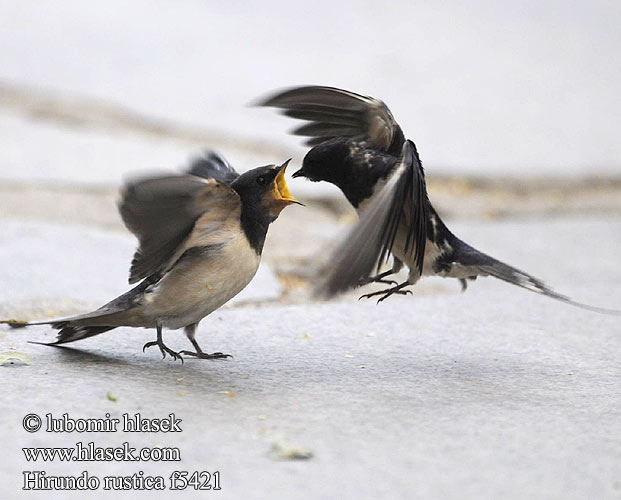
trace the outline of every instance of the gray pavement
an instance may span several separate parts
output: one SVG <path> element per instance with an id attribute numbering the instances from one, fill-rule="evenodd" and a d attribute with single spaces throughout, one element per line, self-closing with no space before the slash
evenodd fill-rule
<path id="1" fill-rule="evenodd" d="M 202 322 L 198 338 L 206 348 L 234 354 L 232 361 L 208 362 L 188 359 L 184 365 L 160 358 L 155 351 L 140 352 L 142 344 L 153 337 L 153 332 L 123 328 L 61 349 L 26 343 L 53 339 L 50 328 L 0 329 L 2 351 L 26 353 L 32 365 L 6 364 L 1 367 L 5 399 L 1 434 L 6 456 L 0 468 L 6 498 L 19 497 L 23 470 L 45 470 L 48 475 L 129 475 L 138 471 L 167 477 L 175 470 L 220 470 L 223 498 L 328 498 L 338 492 L 345 498 L 617 498 L 620 490 L 621 370 L 617 355 L 621 346 L 620 318 L 589 313 L 486 278 L 473 284 L 461 295 L 456 283 L 438 279 L 424 281 L 414 297 L 394 298 L 378 306 L 349 299 L 329 304 L 278 305 L 222 309 Z M 619 257 L 621 228 L 618 218 L 571 218 L 542 223 L 521 220 L 509 223 L 456 223 L 455 231 L 482 247 L 542 277 L 577 299 L 611 307 L 621 304 Z M 124 413 L 163 418 L 172 413 L 183 420 L 181 433 L 171 435 L 107 433 L 70 434 L 26 433 L 20 425 L 26 413 L 62 415 L 66 413 L 75 418 L 102 418 L 107 411 L 115 419 Z M 171 446 L 180 448 L 181 463 L 27 463 L 23 457 L 22 446 L 72 446 L 79 441 L 105 446 Z M 64 278 L 72 296 L 80 297 L 91 268 Z M 271 451 L 274 446 L 313 452 L 308 460 L 283 460 Z M 47 288 L 41 281 L 9 276 L 34 296 Z M 67 234 L 42 232 L 50 253 Z M 165 334 L 172 348 L 185 348 L 187 343 L 179 331 Z M 121 286 L 125 276 L 111 267 L 100 285 L 109 280 Z M 45 497 L 66 498 L 66 493 L 45 493 Z M 106 497 L 106 492 L 96 491 L 92 498 Z M 167 491 L 153 494 L 170 499 Z"/>

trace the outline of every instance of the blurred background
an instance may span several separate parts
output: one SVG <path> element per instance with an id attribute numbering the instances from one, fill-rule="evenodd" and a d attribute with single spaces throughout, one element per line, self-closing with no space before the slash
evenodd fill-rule
<path id="1" fill-rule="evenodd" d="M 0 2 L 2 159 L 0 172 L 5 179 L 40 179 L 77 182 L 118 182 L 119 172 L 151 166 L 169 166 L 183 161 L 199 145 L 218 147 L 242 167 L 293 151 L 298 162 L 304 150 L 283 132 L 292 124 L 265 111 L 246 107 L 258 97 L 284 86 L 314 84 L 337 86 L 383 99 L 419 147 L 430 173 L 486 175 L 620 175 L 621 83 L 621 4 L 613 0 L 578 1 L 452 2 L 350 2 L 319 1 L 304 3 L 267 0 L 257 5 L 195 0 L 167 1 L 5 1 Z"/>
<path id="2" fill-rule="evenodd" d="M 271 110 L 249 106 L 258 98 L 288 85 L 317 84 L 341 87 L 385 100 L 409 137 L 416 141 L 428 175 L 431 198 L 445 216 L 470 220 L 520 216 L 539 218 L 562 214 L 618 214 L 621 209 L 621 51 L 621 3 L 615 0 L 561 1 L 384 2 L 287 2 L 280 0 L 246 3 L 205 1 L 111 0 L 106 2 L 4 0 L 0 2 L 0 215 L 20 233 L 23 222 L 97 227 L 125 235 L 113 202 L 123 177 L 140 170 L 177 169 L 205 148 L 218 149 L 240 170 L 293 158 L 293 168 L 299 165 L 306 151 L 300 140 L 285 133 L 296 124 Z M 309 210 L 291 207 L 274 227 L 266 252 L 267 260 L 285 286 L 303 285 L 343 225 L 356 219 L 332 186 L 293 181 L 290 189 L 309 204 Z M 120 278 L 134 244 L 128 234 Z"/>

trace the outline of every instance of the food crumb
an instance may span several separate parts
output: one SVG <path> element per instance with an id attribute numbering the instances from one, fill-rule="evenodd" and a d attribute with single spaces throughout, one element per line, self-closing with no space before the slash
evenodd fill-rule
<path id="1" fill-rule="evenodd" d="M 9 327 L 14 328 L 21 328 L 29 325 L 28 321 L 22 320 L 12 319 L 8 319 L 10 320 L 2 320 L 1 319 L 0 324 L 8 324 Z"/>
<path id="2" fill-rule="evenodd" d="M 118 399 L 114 396 L 112 395 L 110 391 L 108 391 L 106 395 L 107 399 L 113 402 L 117 402 Z"/>
<path id="3" fill-rule="evenodd" d="M 278 443 L 274 443 L 271 448 L 270 451 L 271 456 L 276 459 L 287 460 L 305 460 L 309 459 L 313 457 L 313 453 L 311 450 L 302 448 L 285 446 Z"/>

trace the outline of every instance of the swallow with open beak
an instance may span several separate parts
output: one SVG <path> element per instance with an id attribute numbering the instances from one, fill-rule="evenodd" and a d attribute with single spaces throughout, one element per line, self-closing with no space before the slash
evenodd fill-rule
<path id="1" fill-rule="evenodd" d="M 289 160 L 279 166 L 258 167 L 240 175 L 219 154 L 209 153 L 193 163 L 187 174 L 143 178 L 130 181 L 124 186 L 118 209 L 126 226 L 140 241 L 131 264 L 129 283 L 140 282 L 136 287 L 92 312 L 64 319 L 30 324 L 51 324 L 53 328 L 60 330 L 55 345 L 81 340 L 121 326 L 155 328 L 158 338 L 143 347 L 158 346 L 164 358 L 168 354 L 174 359 L 182 359 L 182 354 L 204 359 L 224 358 L 230 356 L 219 352 L 210 354 L 203 352 L 195 338 L 197 326 L 201 319 L 220 307 L 246 287 L 257 272 L 268 228 L 286 206 L 299 202 L 289 192 L 284 176 Z M 163 328 L 174 329 L 183 328 L 195 350 L 176 352 L 164 345 L 162 334 Z"/>
<path id="2" fill-rule="evenodd" d="M 380 296 L 378 302 L 394 294 L 412 293 L 404 288 L 415 283 L 426 274 L 459 279 L 465 291 L 468 281 L 481 276 L 492 276 L 507 282 L 576 306 L 600 312 L 617 314 L 621 312 L 581 304 L 555 292 L 538 279 L 477 250 L 455 236 L 443 222 L 428 199 L 423 168 L 414 143 L 408 140 L 386 105 L 378 99 L 331 87 L 306 86 L 281 91 L 261 101 L 259 105 L 280 108 L 284 115 L 310 122 L 295 129 L 292 134 L 309 137 L 305 144 L 314 147 L 306 154 L 301 168 L 292 177 L 305 177 L 312 181 L 324 181 L 337 185 L 360 216 L 360 221 L 330 259 L 331 269 L 319 289 L 320 294 L 329 297 L 352 287 L 371 282 L 387 283 L 394 286 L 362 297 Z M 399 284 L 386 278 L 400 270 L 404 263 L 409 267 L 408 279 Z M 380 266 L 392 254 L 394 266 L 389 270 L 379 274 Z"/>

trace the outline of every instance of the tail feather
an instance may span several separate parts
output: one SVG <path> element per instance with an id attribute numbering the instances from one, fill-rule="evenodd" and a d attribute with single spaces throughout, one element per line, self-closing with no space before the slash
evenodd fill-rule
<path id="1" fill-rule="evenodd" d="M 462 278 L 462 287 L 464 282 L 463 278 L 474 279 L 478 276 L 491 276 L 520 287 L 552 298 L 582 309 L 605 314 L 621 315 L 621 310 L 604 308 L 581 303 L 574 300 L 553 290 L 541 280 L 525 272 L 506 264 L 483 253 L 458 240 L 459 242 L 453 256 L 453 262 L 459 265 L 461 271 L 465 274 Z"/>
<path id="2" fill-rule="evenodd" d="M 59 330 L 56 341 L 50 343 L 50 345 L 54 345 L 67 343 L 88 338 L 113 329 L 123 324 L 122 318 L 119 317 L 124 311 L 97 310 L 89 313 L 68 318 L 57 320 L 28 323 L 22 326 L 41 325 L 49 325 L 54 329 Z"/>
<path id="3" fill-rule="evenodd" d="M 61 327 L 57 337 L 56 341 L 50 343 L 50 345 L 55 345 L 67 343 L 88 338 L 113 329 L 117 327 L 111 326 L 92 326 L 82 327 L 67 325 L 68 326 Z M 57 328 L 53 325 L 54 328 Z"/>

